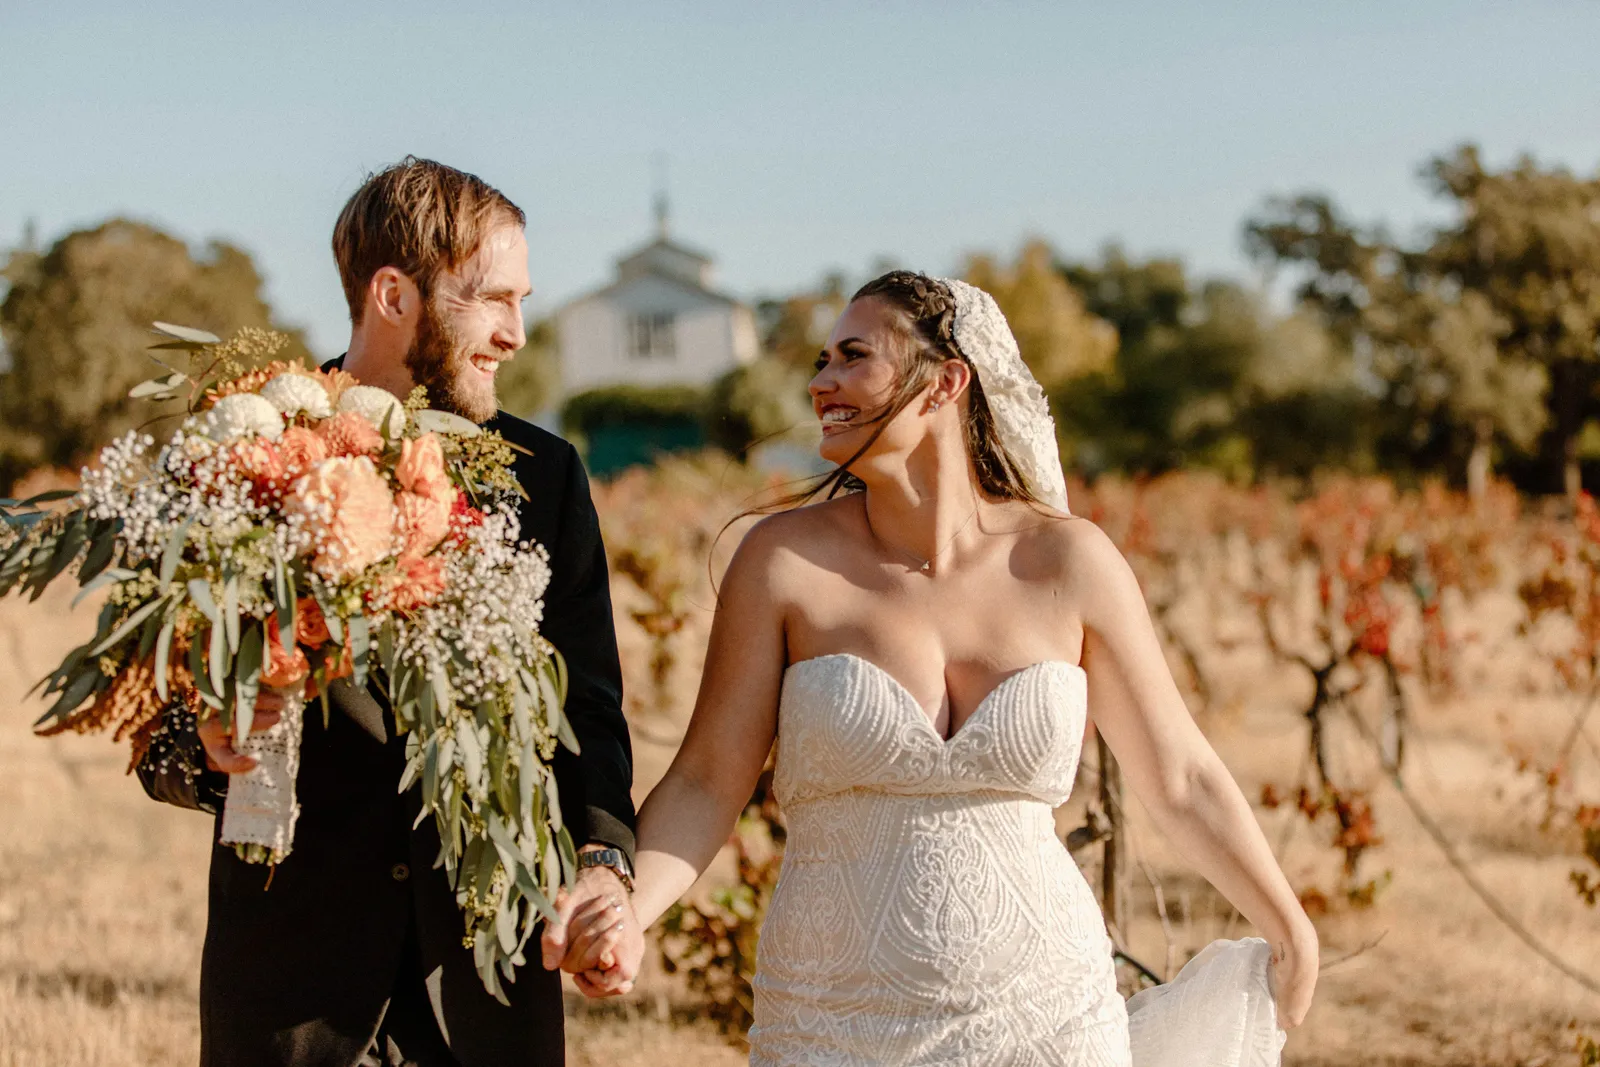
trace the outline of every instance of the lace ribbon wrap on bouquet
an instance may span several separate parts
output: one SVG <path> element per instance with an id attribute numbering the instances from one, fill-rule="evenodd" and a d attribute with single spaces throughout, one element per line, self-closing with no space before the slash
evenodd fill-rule
<path id="1" fill-rule="evenodd" d="M 1260 937 L 1211 943 L 1189 962 L 1171 982 L 1138 992 L 1128 1002 L 1129 1030 L 1133 1067 L 1278 1067 L 1286 1035 L 1277 1025 L 1275 1002 L 1269 985 L 1270 948 Z"/>
<path id="2" fill-rule="evenodd" d="M 243 859 L 279 863 L 291 853 L 295 826 L 300 810 L 296 794 L 296 779 L 299 771 L 305 700 L 299 692 L 280 690 L 285 702 L 279 721 L 267 730 L 250 734 L 247 738 L 235 744 L 236 751 L 257 761 L 257 766 L 247 773 L 230 775 L 220 837 L 222 843 L 235 846 Z"/>

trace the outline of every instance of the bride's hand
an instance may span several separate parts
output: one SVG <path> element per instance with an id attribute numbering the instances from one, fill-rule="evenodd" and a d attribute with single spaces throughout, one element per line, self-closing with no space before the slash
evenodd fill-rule
<path id="1" fill-rule="evenodd" d="M 1315 932 L 1311 931 L 1295 940 L 1275 947 L 1272 956 L 1272 974 L 1278 1024 L 1282 1029 L 1289 1030 L 1301 1024 L 1309 1010 L 1318 976 L 1319 964 L 1319 949 Z"/>

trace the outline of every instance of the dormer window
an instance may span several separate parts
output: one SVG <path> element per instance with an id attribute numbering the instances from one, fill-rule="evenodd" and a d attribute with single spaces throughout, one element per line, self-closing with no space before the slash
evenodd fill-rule
<path id="1" fill-rule="evenodd" d="M 675 317 L 670 313 L 635 314 L 629 318 L 628 354 L 636 359 L 671 359 L 675 357 Z"/>

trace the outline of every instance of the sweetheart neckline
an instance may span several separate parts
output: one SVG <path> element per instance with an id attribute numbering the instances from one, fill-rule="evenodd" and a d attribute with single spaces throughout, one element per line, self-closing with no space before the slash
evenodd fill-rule
<path id="1" fill-rule="evenodd" d="M 952 744 L 967 731 L 968 727 L 984 713 L 1000 692 L 1023 675 L 1043 667 L 1060 666 L 1081 674 L 1087 674 L 1080 665 L 1067 660 L 1045 659 L 1018 668 L 990 689 L 958 728 L 948 737 L 940 734 L 924 708 L 905 684 L 885 668 L 870 659 L 852 652 L 842 651 L 810 657 L 791 663 L 785 668 L 785 675 L 795 668 L 832 659 L 846 659 L 869 667 L 888 682 L 892 688 L 911 706 L 915 716 L 935 739 L 945 746 Z"/>

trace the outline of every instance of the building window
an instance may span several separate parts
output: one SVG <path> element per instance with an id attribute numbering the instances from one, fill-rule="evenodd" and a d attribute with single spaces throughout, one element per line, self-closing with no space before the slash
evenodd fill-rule
<path id="1" fill-rule="evenodd" d="M 641 359 L 672 359 L 675 355 L 675 318 L 670 312 L 633 315 L 629 320 L 629 335 L 628 350 L 631 357 Z"/>

